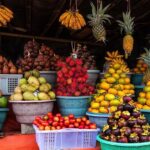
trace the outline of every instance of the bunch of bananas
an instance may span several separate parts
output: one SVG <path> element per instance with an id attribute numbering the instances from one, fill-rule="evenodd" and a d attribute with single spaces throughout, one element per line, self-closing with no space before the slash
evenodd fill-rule
<path id="1" fill-rule="evenodd" d="M 2 5 L 0 5 L 0 28 L 2 26 L 6 26 L 8 22 L 10 22 L 13 17 L 13 12 L 8 8 Z"/>
<path id="2" fill-rule="evenodd" d="M 68 28 L 75 30 L 79 30 L 80 29 L 84 26 L 86 25 L 86 23 L 84 18 L 78 11 L 74 11 L 70 10 L 68 11 L 67 11 L 60 16 L 59 21 L 60 23 L 61 21 L 61 24 Z"/>
<path id="3" fill-rule="evenodd" d="M 111 61 L 111 65 L 118 64 L 122 65 L 126 65 L 125 61 L 121 58 L 115 58 Z"/>
<path id="4" fill-rule="evenodd" d="M 120 71 L 121 69 L 123 73 L 124 72 L 129 73 L 130 71 L 130 69 L 126 66 L 128 65 L 123 65 L 120 67 Z"/>
<path id="5" fill-rule="evenodd" d="M 122 58 L 123 56 L 124 55 L 120 55 L 118 51 L 118 50 L 111 52 L 107 52 L 107 57 L 104 58 L 108 61 L 111 61 L 117 58 Z"/>

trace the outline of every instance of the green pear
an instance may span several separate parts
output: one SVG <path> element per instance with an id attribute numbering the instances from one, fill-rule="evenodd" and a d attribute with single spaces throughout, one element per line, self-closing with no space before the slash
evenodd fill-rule
<path id="1" fill-rule="evenodd" d="M 47 82 L 45 78 L 43 77 L 39 77 L 38 79 L 41 85 L 42 84 L 43 84 Z"/>
<path id="2" fill-rule="evenodd" d="M 35 100 L 35 97 L 33 93 L 28 91 L 26 92 L 24 92 L 23 95 L 23 99 L 26 100 Z"/>
<path id="3" fill-rule="evenodd" d="M 38 95 L 39 100 L 50 100 L 50 97 L 48 96 L 49 95 L 43 92 L 39 92 Z"/>
<path id="4" fill-rule="evenodd" d="M 33 76 L 30 76 L 28 79 L 28 83 L 33 86 L 37 88 L 36 89 L 38 88 L 40 84 L 37 78 Z"/>
<path id="5" fill-rule="evenodd" d="M 17 93 L 13 94 L 13 100 L 18 101 L 24 100 L 23 99 L 23 97 L 21 93 Z"/>
<path id="6" fill-rule="evenodd" d="M 48 96 L 49 95 L 51 99 L 55 99 L 56 97 L 55 93 L 53 91 L 49 91 L 51 92 L 48 92 Z"/>
<path id="7" fill-rule="evenodd" d="M 28 85 L 28 90 L 26 90 L 32 92 L 36 91 L 36 87 L 32 86 L 33 85 Z"/>
<path id="8" fill-rule="evenodd" d="M 14 89 L 14 93 L 22 93 L 21 87 L 19 86 L 18 86 Z"/>
<path id="9" fill-rule="evenodd" d="M 27 80 L 25 78 L 21 78 L 19 81 L 19 86 L 24 85 L 22 84 L 27 84 Z"/>
<path id="10" fill-rule="evenodd" d="M 7 98 L 2 96 L 1 98 L 0 96 L 0 108 L 6 108 L 8 103 L 8 102 Z"/>
<path id="11" fill-rule="evenodd" d="M 24 74 L 24 78 L 28 79 L 31 75 L 32 77 L 32 73 L 30 71 L 26 71 Z"/>
<path id="12" fill-rule="evenodd" d="M 41 77 L 40 76 L 40 75 L 39 71 L 34 69 L 32 72 L 32 75 L 37 78 Z"/>
<path id="13" fill-rule="evenodd" d="M 51 84 L 47 83 L 46 84 L 49 88 L 50 91 L 52 88 Z"/>
<path id="14" fill-rule="evenodd" d="M 39 91 L 42 92 L 46 92 L 46 94 L 49 90 L 49 88 L 47 84 L 41 84 L 39 88 Z"/>

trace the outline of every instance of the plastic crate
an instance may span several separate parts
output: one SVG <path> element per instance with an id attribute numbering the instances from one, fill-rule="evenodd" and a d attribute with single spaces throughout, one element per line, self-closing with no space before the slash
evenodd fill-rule
<path id="1" fill-rule="evenodd" d="M 132 74 L 131 77 L 131 83 L 135 85 L 142 85 L 143 84 L 143 80 L 144 74 Z"/>
<path id="2" fill-rule="evenodd" d="M 2 91 L 4 95 L 11 95 L 14 91 L 15 88 L 18 84 L 20 77 L 21 79 L 23 75 L 21 74 L 0 74 L 0 88 Z"/>
<path id="3" fill-rule="evenodd" d="M 58 130 L 45 131 L 41 131 L 35 126 L 33 126 L 35 130 L 36 136 L 36 141 L 38 145 L 40 150 L 61 150 L 71 148 L 95 148 L 96 146 L 96 137 L 98 133 L 99 129 L 73 129 L 69 128 Z"/>
<path id="4" fill-rule="evenodd" d="M 143 115 L 144 113 L 144 115 L 146 118 L 149 124 L 150 124 L 150 110 L 146 110 L 142 109 L 140 110 Z"/>

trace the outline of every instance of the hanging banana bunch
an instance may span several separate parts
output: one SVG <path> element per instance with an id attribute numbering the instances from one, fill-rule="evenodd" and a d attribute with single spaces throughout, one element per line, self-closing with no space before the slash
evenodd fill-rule
<path id="1" fill-rule="evenodd" d="M 8 25 L 6 24 L 9 23 L 13 17 L 13 13 L 10 9 L 3 5 L 0 5 L 0 27 Z"/>
<path id="2" fill-rule="evenodd" d="M 78 30 L 85 26 L 86 24 L 84 17 L 80 14 L 78 9 L 77 8 L 77 0 L 75 0 L 76 4 L 76 8 L 75 10 L 71 9 L 71 2 L 73 1 L 70 1 L 70 10 L 68 10 L 61 15 L 59 19 L 59 22 L 67 28 L 73 29 L 74 30 Z"/>

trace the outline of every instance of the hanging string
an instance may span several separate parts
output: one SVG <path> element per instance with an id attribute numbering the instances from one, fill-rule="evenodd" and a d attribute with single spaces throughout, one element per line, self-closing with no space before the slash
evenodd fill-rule
<path id="1" fill-rule="evenodd" d="M 72 5 L 72 0 L 70 0 L 70 10 Z"/>
<path id="2" fill-rule="evenodd" d="M 78 0 L 75 0 L 75 8 L 77 12 L 78 10 Z"/>
<path id="3" fill-rule="evenodd" d="M 127 0 L 127 11 L 130 11 L 131 13 L 131 4 L 130 0 Z"/>

